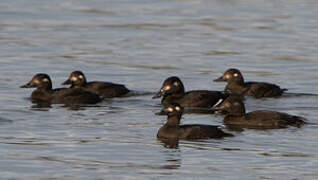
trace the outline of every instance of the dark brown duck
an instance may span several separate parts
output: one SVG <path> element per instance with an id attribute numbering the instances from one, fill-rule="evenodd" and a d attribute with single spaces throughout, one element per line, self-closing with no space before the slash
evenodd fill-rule
<path id="1" fill-rule="evenodd" d="M 218 126 L 206 125 L 194 124 L 184 125 L 180 125 L 180 121 L 182 116 L 183 110 L 183 108 L 178 104 L 170 104 L 163 109 L 163 111 L 165 111 L 168 116 L 166 123 L 160 128 L 157 134 L 157 138 L 160 139 L 189 140 L 204 139 L 217 138 L 230 137 L 234 135 L 225 132 L 221 130 Z"/>
<path id="2" fill-rule="evenodd" d="M 130 91 L 124 86 L 125 85 L 108 82 L 104 82 L 98 81 L 87 82 L 85 75 L 80 71 L 75 71 L 71 73 L 69 77 L 62 85 L 66 85 L 70 84 L 72 89 L 81 88 L 104 97 L 105 98 L 110 98 L 119 97 L 124 95 L 128 93 Z"/>
<path id="3" fill-rule="evenodd" d="M 231 127 L 247 128 L 258 129 L 269 129 L 286 128 L 289 126 L 300 127 L 306 123 L 302 117 L 292 115 L 285 113 L 273 111 L 264 110 L 260 110 L 246 113 L 244 104 L 241 100 L 233 98 L 228 98 L 220 104 L 213 109 L 221 111 L 225 111 L 226 115 L 224 118 L 224 124 Z"/>
<path id="4" fill-rule="evenodd" d="M 31 81 L 20 87 L 23 88 L 35 88 L 37 89 L 32 92 L 31 97 L 32 102 L 37 103 L 41 103 L 62 104 L 94 104 L 99 102 L 103 100 L 102 99 L 99 95 L 80 89 L 72 89 L 64 88 L 52 89 L 52 83 L 50 78 L 47 74 L 43 74 L 39 73 L 41 74 L 36 74 L 32 79 Z"/>
<path id="5" fill-rule="evenodd" d="M 219 91 L 197 90 L 185 92 L 184 86 L 180 79 L 176 76 L 172 76 L 172 77 L 167 78 L 164 82 L 160 90 L 157 94 L 152 97 L 155 98 L 159 98 L 163 96 L 162 101 L 161 99 L 161 104 L 166 105 L 168 105 L 172 103 L 177 103 L 181 105 L 179 106 L 186 107 L 210 108 L 212 107 L 217 103 L 221 101 L 222 101 L 228 97 L 228 96 L 229 95 Z"/>
<path id="6" fill-rule="evenodd" d="M 247 96 L 251 96 L 255 98 L 272 97 L 277 97 L 282 95 L 284 91 L 287 91 L 287 89 L 282 89 L 277 85 L 264 82 L 244 82 L 244 79 L 241 73 L 238 69 L 228 69 L 222 76 L 217 79 L 213 80 L 217 82 L 219 81 L 223 81 L 227 82 L 227 86 L 225 87 L 225 91 L 230 93 Z"/>

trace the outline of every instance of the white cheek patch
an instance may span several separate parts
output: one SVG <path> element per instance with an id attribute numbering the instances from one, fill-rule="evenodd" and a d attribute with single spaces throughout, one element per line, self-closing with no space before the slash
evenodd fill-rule
<path id="1" fill-rule="evenodd" d="M 72 81 L 77 81 L 77 77 L 74 77 L 74 76 L 69 79 Z"/>
<path id="2" fill-rule="evenodd" d="M 172 87 L 168 86 L 165 86 L 162 90 L 166 91 L 170 89 Z"/>
<path id="3" fill-rule="evenodd" d="M 35 84 L 39 84 L 41 82 L 37 79 L 33 81 Z"/>
<path id="4" fill-rule="evenodd" d="M 233 76 L 236 77 L 238 76 L 238 73 L 234 73 Z"/>
<path id="5" fill-rule="evenodd" d="M 173 85 L 175 86 L 179 86 L 179 82 L 174 82 Z"/>
<path id="6" fill-rule="evenodd" d="M 41 81 L 46 82 L 50 81 L 46 78 L 45 78 Z"/>
<path id="7" fill-rule="evenodd" d="M 181 109 L 179 106 L 177 106 L 174 108 L 178 111 L 182 110 Z"/>
<path id="8" fill-rule="evenodd" d="M 168 108 L 167 109 L 168 112 L 173 112 L 173 108 L 170 107 Z"/>
<path id="9" fill-rule="evenodd" d="M 83 79 L 83 76 L 81 75 L 80 74 L 78 78 L 80 79 Z"/>

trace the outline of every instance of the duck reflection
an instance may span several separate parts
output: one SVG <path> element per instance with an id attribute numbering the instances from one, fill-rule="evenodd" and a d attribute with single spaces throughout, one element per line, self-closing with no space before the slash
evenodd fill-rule
<path id="1" fill-rule="evenodd" d="M 173 139 L 173 138 L 171 139 L 159 139 L 160 143 L 161 142 L 164 147 L 174 149 L 178 149 L 179 147 L 179 140 L 177 139 Z"/>

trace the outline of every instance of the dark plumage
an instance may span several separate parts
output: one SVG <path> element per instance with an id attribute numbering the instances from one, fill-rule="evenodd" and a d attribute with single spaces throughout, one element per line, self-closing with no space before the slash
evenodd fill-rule
<path id="1" fill-rule="evenodd" d="M 240 71 L 236 69 L 228 69 L 222 76 L 217 79 L 213 80 L 216 81 L 225 81 L 229 84 L 225 87 L 225 91 L 230 93 L 242 95 L 247 96 L 251 96 L 257 98 L 270 97 L 274 97 L 281 96 L 284 91 L 287 91 L 287 89 L 281 89 L 278 85 L 262 82 L 244 82 L 244 79 Z"/>
<path id="2" fill-rule="evenodd" d="M 32 79 L 31 81 L 20 87 L 23 88 L 38 88 L 32 92 L 31 96 L 32 102 L 37 103 L 42 103 L 63 104 L 94 104 L 100 102 L 102 99 L 99 95 L 91 93 L 90 92 L 79 89 L 65 89 L 67 88 L 52 89 L 52 83 L 50 77 L 46 74 L 36 74 Z"/>
<path id="3" fill-rule="evenodd" d="M 68 79 L 62 84 L 65 85 L 71 84 L 71 89 L 81 88 L 104 97 L 104 98 L 108 98 L 119 97 L 124 95 L 128 93 L 129 91 L 125 86 L 121 84 L 117 84 L 109 82 L 105 82 L 97 81 L 87 82 L 84 74 L 80 71 L 75 71 L 70 74 L 70 75 Z"/>
<path id="4" fill-rule="evenodd" d="M 255 111 L 247 113 L 245 111 L 245 107 L 242 101 L 233 98 L 229 98 L 214 108 L 216 110 L 225 111 L 227 115 L 225 116 L 224 120 L 224 124 L 233 127 L 237 126 L 238 127 L 243 128 L 266 129 L 270 129 L 285 128 L 291 126 L 300 127 L 306 123 L 302 117 L 291 115 L 284 113 L 274 111 L 262 110 Z"/>
<path id="5" fill-rule="evenodd" d="M 159 130 L 157 134 L 157 138 L 162 139 L 173 139 L 177 140 L 181 139 L 192 140 L 199 139 L 220 138 L 233 136 L 232 134 L 226 133 L 224 132 L 216 126 L 208 125 L 201 125 L 197 124 L 187 125 L 180 125 L 180 120 L 182 115 L 183 109 L 180 105 L 176 104 L 170 104 L 163 109 L 167 114 L 168 116 L 167 121 Z"/>
<path id="6" fill-rule="evenodd" d="M 223 100 L 228 97 L 228 94 L 225 94 L 221 92 L 217 91 L 198 90 L 185 92 L 184 86 L 180 79 L 177 77 L 173 76 L 166 79 L 163 84 L 160 90 L 157 94 L 152 97 L 154 98 L 158 98 L 163 96 L 161 103 L 164 105 L 168 105 L 172 103 L 177 103 L 181 105 L 183 107 L 190 107 L 209 108 L 213 107 L 218 102 Z"/>

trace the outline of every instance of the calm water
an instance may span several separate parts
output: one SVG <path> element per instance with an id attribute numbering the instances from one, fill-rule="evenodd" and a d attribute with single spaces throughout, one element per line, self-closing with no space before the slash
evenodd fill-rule
<path id="1" fill-rule="evenodd" d="M 242 132 L 232 132 L 237 136 L 223 140 L 181 141 L 178 149 L 167 149 L 156 138 L 157 131 L 165 121 L 167 117 L 153 115 L 160 110 L 159 100 L 151 99 L 153 93 L 159 89 L 163 80 L 172 75 L 178 75 L 183 80 L 187 90 L 196 89 L 222 90 L 226 84 L 211 82 L 229 67 L 235 67 L 241 69 L 247 80 L 256 80 L 276 83 L 294 93 L 318 94 L 318 2 L 314 0 L 134 0 L 72 0 L 68 1 L 58 0 L 43 1 L 37 0 L 0 0 L 0 104 L 0 163 L 1 179 L 152 179 L 318 179 L 318 126 L 313 124 L 299 128 L 264 131 L 247 130 Z M 126 84 L 128 88 L 136 91 L 138 96 L 106 100 L 97 107 L 84 107 L 77 109 L 66 108 L 55 104 L 50 108 L 34 108 L 28 99 L 32 90 L 18 88 L 30 80 L 35 73 L 44 72 L 49 74 L 53 81 L 54 87 L 59 87 L 72 70 L 81 70 L 86 73 L 88 80 L 102 80 Z M 286 95 L 282 98 L 260 100 L 246 99 L 247 110 L 266 109 L 281 111 L 306 117 L 310 123 L 318 123 L 318 95 Z M 183 123 L 196 123 L 222 125 L 222 116 L 190 114 L 184 116 Z"/>

